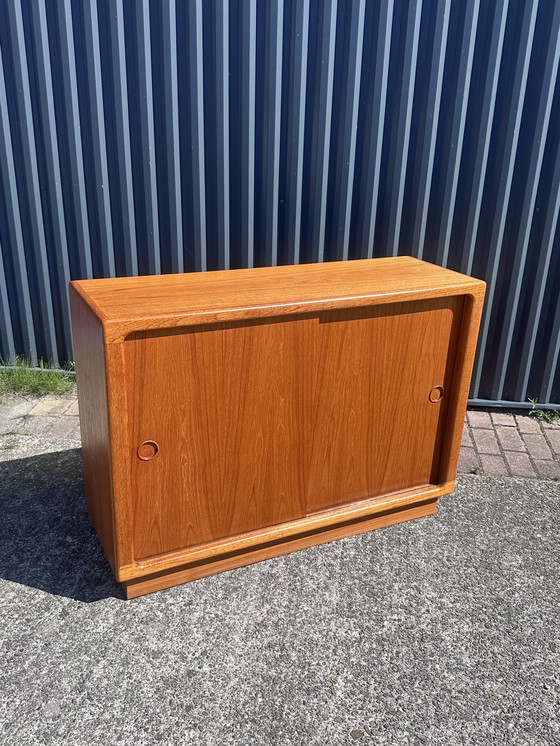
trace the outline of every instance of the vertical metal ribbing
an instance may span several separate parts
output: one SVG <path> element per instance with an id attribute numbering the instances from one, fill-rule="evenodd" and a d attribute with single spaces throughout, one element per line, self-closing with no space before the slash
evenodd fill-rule
<path id="1" fill-rule="evenodd" d="M 357 127 L 364 33 L 365 0 L 356 0 L 350 6 L 350 35 L 347 65 L 342 103 L 344 114 L 340 140 L 337 152 L 337 165 L 336 169 L 334 207 L 336 217 L 335 250 L 337 259 L 347 260 L 349 255 L 349 238 L 355 167 Z"/>
<path id="2" fill-rule="evenodd" d="M 16 106 L 19 122 L 23 161 L 23 169 L 28 205 L 28 218 L 35 266 L 36 284 L 41 315 L 38 324 L 42 327 L 44 339 L 44 347 L 48 362 L 58 364 L 58 354 L 51 289 L 51 282 L 47 255 L 37 158 L 35 132 L 30 93 L 30 85 L 21 6 L 17 3 L 8 3 L 8 18 L 13 47 L 16 96 Z"/>
<path id="3" fill-rule="evenodd" d="M 147 257 L 149 272 L 158 275 L 161 271 L 161 266 L 157 188 L 156 156 L 154 134 L 153 90 L 151 52 L 149 5 L 148 0 L 142 0 L 136 7 L 137 57 L 139 76 L 139 118 L 142 160 L 143 204 L 144 216 L 146 223 L 146 233 Z"/>
<path id="4" fill-rule="evenodd" d="M 548 131 L 560 59 L 560 4 L 556 4 L 551 25 L 551 34 L 543 78 L 544 85 L 542 89 L 536 118 L 535 135 L 532 144 L 525 190 L 521 210 L 520 228 L 513 256 L 512 271 L 512 284 L 507 290 L 506 310 L 503 316 L 504 328 L 500 336 L 497 354 L 497 365 L 492 385 L 491 398 L 502 399 L 507 369 L 507 364 L 510 357 L 513 335 L 518 313 L 520 297 L 536 200 Z"/>
<path id="5" fill-rule="evenodd" d="M 175 0 L 164 0 L 161 5 L 162 15 L 162 33 L 163 77 L 165 108 L 165 175 L 167 179 L 167 209 L 170 227 L 170 240 L 171 268 L 173 272 L 184 272 L 182 200 L 179 130 L 177 65 L 177 29 Z"/>
<path id="6" fill-rule="evenodd" d="M 514 395 L 517 401 L 527 401 L 529 380 L 535 349 L 551 259 L 554 248 L 560 210 L 560 147 L 558 147 L 552 180 L 545 209 L 546 218 L 539 255 L 533 290 L 526 328 L 519 342 L 521 350 L 519 371 Z M 544 379 L 549 390 L 552 384 L 553 376 L 551 362 L 557 354 L 553 352 L 552 357 L 547 358 L 548 373 L 545 373 Z M 557 332 L 560 336 L 560 327 L 556 326 Z M 551 342 L 557 338 L 551 334 Z M 554 342 L 549 349 L 554 350 Z"/>
<path id="7" fill-rule="evenodd" d="M 468 213 L 462 255 L 461 270 L 469 275 L 472 271 L 487 167 L 491 135 L 503 48 L 509 0 L 504 0 L 496 5 L 490 47 L 483 86 L 483 100 L 481 113 L 480 126 L 478 132 L 474 171 L 475 179 L 469 201 Z"/>
<path id="8" fill-rule="evenodd" d="M 437 230 L 437 262 L 443 264 L 460 252 L 460 270 L 486 278 L 488 290 L 473 381 L 473 398 L 503 402 L 513 388 L 512 405 L 537 395 L 542 404 L 551 404 L 560 366 L 560 305 L 553 296 L 560 213 L 560 155 L 551 130 L 560 82 L 560 9 L 532 0 L 520 5 L 507 0 L 491 5 L 472 0 L 459 7 L 451 0 L 370 3 L 360 0 L 344 5 L 336 0 L 287 0 L 261 4 L 254 0 L 217 0 L 208 11 L 201 0 L 161 0 L 60 2 L 4 0 L 0 74 L 0 226 L 0 355 L 44 358 L 71 357 L 66 285 L 69 278 L 126 273 L 157 272 L 164 235 L 166 271 L 184 272 L 187 234 L 195 269 L 207 269 L 207 245 L 216 267 L 245 266 L 366 256 L 397 254 L 400 249 L 425 257 L 431 228 Z M 436 176 L 442 135 L 451 145 Z M 544 225 L 533 214 L 538 203 Z"/>
<path id="9" fill-rule="evenodd" d="M 242 17 L 241 21 L 242 33 L 241 110 L 241 182 L 241 250 L 243 266 L 254 267 L 254 206 L 255 184 L 255 89 L 256 67 L 256 0 L 247 0 L 242 6 Z"/>
<path id="10" fill-rule="evenodd" d="M 52 290 L 52 294 L 58 293 L 62 310 L 61 319 L 62 342 L 67 355 L 71 348 L 71 334 L 69 310 L 68 285 L 70 280 L 69 257 L 64 210 L 57 133 L 57 125 L 55 116 L 49 44 L 47 29 L 46 8 L 43 0 L 39 0 L 31 4 L 30 8 L 32 23 L 31 32 L 36 59 L 37 93 L 39 101 L 39 119 L 43 134 L 46 187 L 46 198 L 49 208 L 54 244 L 52 249 L 56 259 L 52 273 L 57 275 L 57 285 Z"/>
<path id="11" fill-rule="evenodd" d="M 114 96 L 114 118 L 115 116 L 118 184 L 124 243 L 122 249 L 126 274 L 130 276 L 138 276 L 137 237 L 134 204 L 134 184 L 132 174 L 132 167 L 128 101 L 128 88 L 126 64 L 123 5 L 122 0 L 114 0 L 110 5 L 110 18 L 109 29 L 112 54 L 112 72 Z"/>
<path id="12" fill-rule="evenodd" d="M 37 348 L 34 330 L 30 293 L 22 231 L 13 154 L 13 145 L 11 136 L 3 61 L 2 53 L 0 49 L 0 122 L 2 135 L 0 139 L 0 176 L 2 183 L 6 216 L 8 237 L 10 242 L 11 254 L 14 270 L 14 276 L 16 291 L 17 309 L 22 332 L 23 354 L 29 357 L 30 361 L 34 366 L 38 363 Z"/>
<path id="13" fill-rule="evenodd" d="M 216 84 L 215 91 L 216 113 L 216 145 L 215 162 L 217 174 L 218 196 L 216 207 L 218 254 L 219 269 L 230 269 L 230 159 L 229 140 L 230 136 L 229 121 L 230 114 L 229 97 L 229 4 L 226 0 L 222 0 L 215 5 L 216 69 Z"/>
<path id="14" fill-rule="evenodd" d="M 59 36 L 64 125 L 67 134 L 68 144 L 65 161 L 70 177 L 70 189 L 65 198 L 69 204 L 68 211 L 71 215 L 76 232 L 75 254 L 78 266 L 74 274 L 79 280 L 93 277 L 91 247 L 88 218 L 88 208 L 86 196 L 80 119 L 78 107 L 78 98 L 72 12 L 70 0 L 63 0 L 52 5 L 56 14 Z"/>
<path id="15" fill-rule="evenodd" d="M 100 246 L 99 251 L 101 257 L 103 276 L 113 277 L 115 273 L 115 266 L 112 221 L 110 203 L 110 191 L 108 173 L 102 84 L 97 9 L 97 2 L 91 0 L 83 4 L 84 20 L 84 38 L 86 57 L 87 89 L 92 136 L 91 141 L 93 158 L 94 190 L 96 198 L 96 208 L 95 213 L 99 229 Z"/>
<path id="16" fill-rule="evenodd" d="M 367 173 L 364 192 L 365 214 L 362 232 L 362 242 L 366 247 L 368 259 L 373 257 L 378 198 L 385 117 L 390 56 L 394 7 L 394 0 L 388 0 L 380 4 L 380 12 L 378 32 L 376 41 L 377 49 L 375 60 L 375 78 L 373 88 L 373 99 L 371 119 L 371 125 L 368 138 L 368 149 L 370 154 L 371 166 L 367 168 Z"/>
<path id="17" fill-rule="evenodd" d="M 318 95 L 315 111 L 315 132 L 313 146 L 317 154 L 313 161 L 313 171 L 311 179 L 311 241 L 312 261 L 324 261 L 328 177 L 332 116 L 333 86 L 336 32 L 337 0 L 326 0 L 322 5 L 322 20 L 319 43 L 319 65 L 317 85 Z"/>
<path id="18" fill-rule="evenodd" d="M 403 64 L 403 75 L 399 100 L 397 132 L 394 146 L 391 195 L 388 225 L 387 251 L 394 256 L 398 255 L 406 174 L 409 150 L 410 133 L 417 62 L 419 35 L 422 10 L 422 0 L 418 0 L 409 6 Z"/>
<path id="19" fill-rule="evenodd" d="M 447 44 L 450 14 L 450 6 L 451 0 L 440 0 L 438 7 L 434 32 L 434 43 L 428 89 L 426 121 L 423 140 L 414 224 L 413 240 L 411 250 L 420 259 L 423 255 L 429 202 L 430 198 L 440 107 L 444 67 Z"/>
<path id="20" fill-rule="evenodd" d="M 265 222 L 265 240 L 263 258 L 266 265 L 275 266 L 278 262 L 278 205 L 279 183 L 280 130 L 281 120 L 282 54 L 283 20 L 283 0 L 277 0 L 267 6 L 267 43 L 265 66 L 266 70 L 264 99 L 265 111 L 265 162 L 266 176 L 263 181 L 266 195 Z"/>
<path id="21" fill-rule="evenodd" d="M 526 4 L 523 12 L 522 29 L 519 47 L 519 56 L 516 62 L 514 76 L 514 83 L 508 112 L 503 165 L 501 172 L 490 244 L 488 267 L 485 277 L 488 284 L 478 347 L 481 351 L 475 363 L 473 378 L 473 398 L 478 398 L 484 362 L 487 350 L 490 322 L 494 301 L 505 227 L 517 150 L 523 106 L 533 43 L 538 4 L 535 2 Z"/>
<path id="22" fill-rule="evenodd" d="M 552 388 L 554 381 L 560 356 L 560 294 L 558 294 L 556 308 L 553 320 L 550 338 L 550 344 L 547 351 L 546 356 L 543 378 L 539 397 L 539 401 L 549 402 L 552 392 Z"/>
<path id="23" fill-rule="evenodd" d="M 302 190 L 304 147 L 305 105 L 307 82 L 309 15 L 309 0 L 295 0 L 294 9 L 294 23 L 291 39 L 290 53 L 291 59 L 290 102 L 286 115 L 288 119 L 287 154 L 288 181 L 287 206 L 287 246 L 286 259 L 289 263 L 298 264 L 300 260 L 301 234 Z"/>
<path id="24" fill-rule="evenodd" d="M 191 0 L 188 4 L 188 37 L 187 41 L 189 50 L 189 81 L 190 113 L 192 137 L 192 188 L 194 204 L 194 219 L 195 265 L 196 269 L 203 271 L 207 269 L 206 201 L 204 111 L 203 98 L 204 94 L 203 77 L 202 9 L 201 0 Z"/>
<path id="25" fill-rule="evenodd" d="M 461 46 L 461 54 L 455 103 L 451 132 L 451 147 L 447 165 L 443 206 L 436 254 L 438 264 L 447 266 L 450 240 L 456 201 L 457 189 L 463 144 L 475 44 L 480 4 L 480 0 L 472 0 L 467 3 Z"/>
<path id="26" fill-rule="evenodd" d="M 2 246 L 0 242 L 0 346 L 0 363 L 10 363 L 14 361 L 16 353 L 10 310 L 6 278 L 3 261 Z"/>

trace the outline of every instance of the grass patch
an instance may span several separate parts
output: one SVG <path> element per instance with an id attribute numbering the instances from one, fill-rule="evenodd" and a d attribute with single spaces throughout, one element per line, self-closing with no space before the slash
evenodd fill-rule
<path id="1" fill-rule="evenodd" d="M 560 421 L 560 411 L 556 410 L 543 410 L 538 407 L 538 399 L 530 399 L 532 407 L 529 414 L 533 416 L 538 420 L 544 422 L 551 423 Z"/>
<path id="2" fill-rule="evenodd" d="M 76 386 L 74 377 L 41 362 L 37 368 L 31 366 L 21 358 L 17 358 L 9 367 L 0 367 L 0 395 L 5 395 L 11 393 L 31 395 L 41 395 L 48 394 L 65 395 L 75 393 Z M 1 365 L 7 365 L 1 361 Z"/>

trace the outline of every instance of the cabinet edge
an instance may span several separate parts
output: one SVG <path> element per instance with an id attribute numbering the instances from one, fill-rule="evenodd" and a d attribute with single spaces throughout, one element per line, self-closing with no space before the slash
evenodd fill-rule
<path id="1" fill-rule="evenodd" d="M 103 323 L 72 283 L 69 292 L 76 373 L 85 493 L 87 509 L 108 561 L 113 570 L 117 568 L 110 445 Z"/>

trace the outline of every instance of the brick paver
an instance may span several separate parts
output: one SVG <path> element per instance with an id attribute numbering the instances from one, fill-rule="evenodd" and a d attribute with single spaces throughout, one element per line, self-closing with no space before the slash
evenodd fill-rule
<path id="1" fill-rule="evenodd" d="M 492 429 L 492 422 L 489 413 L 475 410 L 470 410 L 467 415 L 469 424 L 474 428 L 485 428 Z"/>
<path id="2" fill-rule="evenodd" d="M 540 421 L 529 414 L 512 414 L 508 412 L 486 412 L 471 410 L 467 416 L 458 471 L 475 473 L 481 470 L 486 474 L 500 476 L 507 475 L 547 479 L 560 477 L 560 422 L 548 423 Z"/>
<path id="3" fill-rule="evenodd" d="M 542 460 L 536 459 L 533 461 L 536 470 L 539 477 L 544 478 L 555 478 L 560 479 L 560 462 L 553 460 Z"/>
<path id="4" fill-rule="evenodd" d="M 462 447 L 460 453 L 459 463 L 458 468 L 460 472 L 467 473 L 472 473 L 482 468 L 480 458 L 474 448 Z"/>
<path id="5" fill-rule="evenodd" d="M 544 434 L 551 446 L 554 453 L 556 454 L 560 454 L 560 425 L 556 424 L 555 427 L 551 425 L 543 430 Z"/>
<path id="6" fill-rule="evenodd" d="M 493 413 L 495 412 L 491 413 L 491 418 L 494 426 L 503 426 L 516 427 L 516 423 L 515 418 L 513 414 L 499 412 Z"/>
<path id="7" fill-rule="evenodd" d="M 504 427 L 500 426 L 495 428 L 500 446 L 505 450 L 520 451 L 522 452 L 526 451 L 525 445 L 516 429 L 509 427 Z"/>
<path id="8" fill-rule="evenodd" d="M 499 455 L 501 452 L 496 436 L 493 430 L 479 429 L 473 429 L 473 438 L 475 446 L 480 454 L 490 454 Z"/>
<path id="9" fill-rule="evenodd" d="M 525 444 L 528 452 L 531 457 L 535 459 L 552 459 L 552 453 L 546 439 L 542 433 L 525 433 L 521 436 Z"/>
<path id="10" fill-rule="evenodd" d="M 462 439 L 462 448 L 474 448 L 474 443 L 471 430 L 467 423 L 465 423 Z"/>
<path id="11" fill-rule="evenodd" d="M 526 415 L 517 415 L 515 419 L 516 419 L 517 427 L 521 433 L 542 433 L 541 427 L 539 422 L 536 418 Z"/>
<path id="12" fill-rule="evenodd" d="M 515 451 L 504 451 L 505 458 L 511 473 L 516 476 L 535 477 L 536 473 L 529 457 L 526 453 Z"/>
<path id="13" fill-rule="evenodd" d="M 501 456 L 481 454 L 480 457 L 484 473 L 493 476 L 507 476 L 509 473 L 506 463 L 503 457 Z"/>

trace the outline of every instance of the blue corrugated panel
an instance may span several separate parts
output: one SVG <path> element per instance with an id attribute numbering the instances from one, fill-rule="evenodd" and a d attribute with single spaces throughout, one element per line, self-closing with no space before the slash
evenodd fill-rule
<path id="1" fill-rule="evenodd" d="M 560 258 L 558 228 L 560 205 L 560 7 L 558 3 L 466 0 L 278 0 L 186 0 L 88 0 L 6 0 L 0 6 L 0 354 L 5 361 L 17 354 L 60 364 L 72 359 L 67 293 L 69 278 L 188 271 L 409 254 L 487 279 L 488 294 L 471 394 L 473 402 L 505 405 L 537 398 L 542 405 L 560 406 Z"/>

